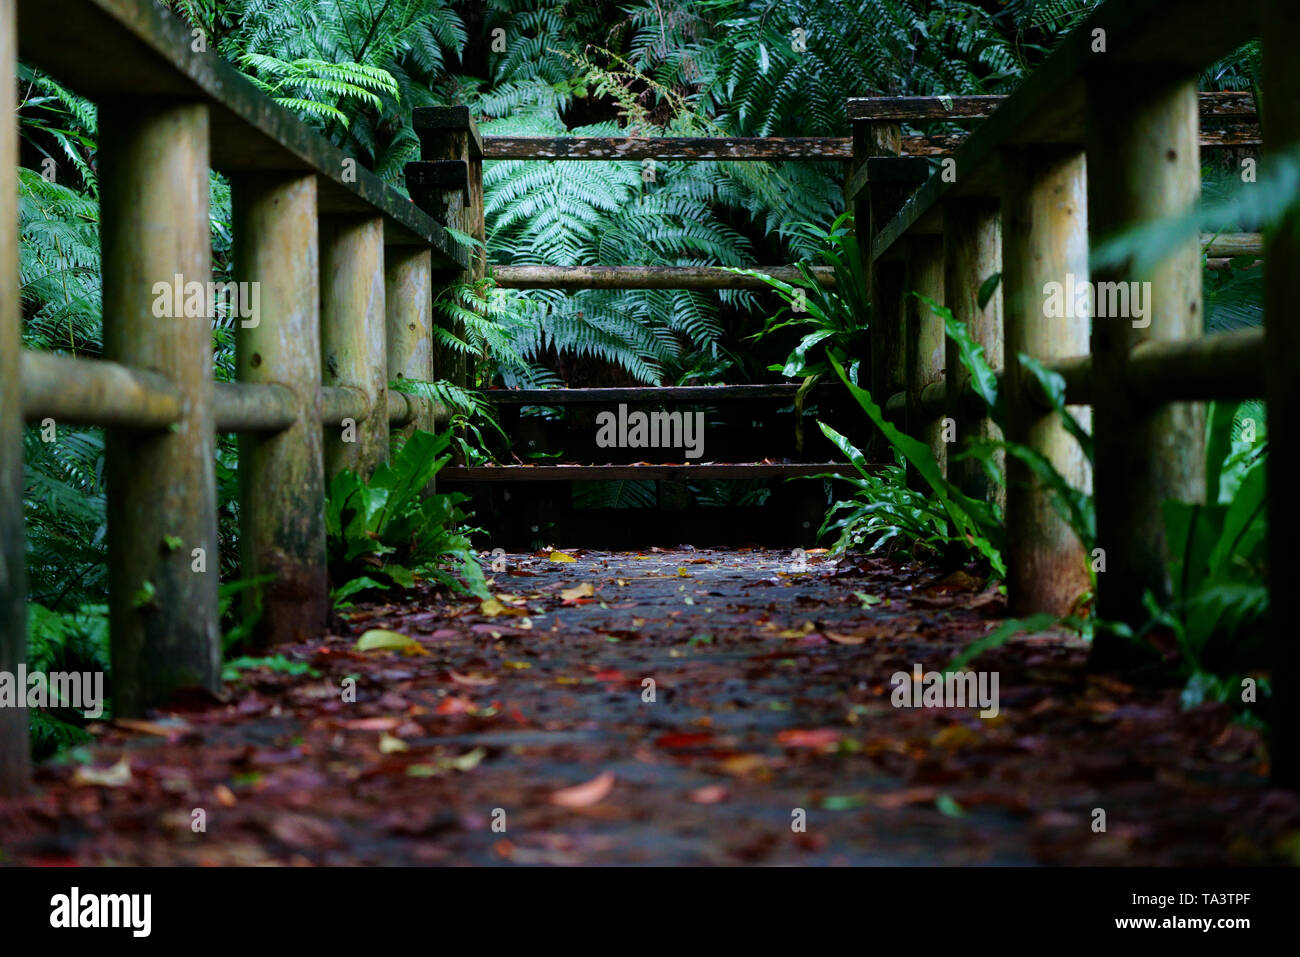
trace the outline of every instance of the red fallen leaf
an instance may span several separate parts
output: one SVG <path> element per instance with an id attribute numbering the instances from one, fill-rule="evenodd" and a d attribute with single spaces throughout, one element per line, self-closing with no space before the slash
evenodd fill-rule
<path id="1" fill-rule="evenodd" d="M 617 669 L 604 669 L 597 672 L 594 676 L 595 680 L 600 682 L 621 681 L 624 679 L 622 672 Z"/>
<path id="2" fill-rule="evenodd" d="M 402 723 L 402 719 L 395 717 L 371 717 L 369 718 L 355 719 L 339 722 L 339 727 L 348 730 L 375 731 L 387 731 L 395 728 Z"/>
<path id="3" fill-rule="evenodd" d="M 790 748 L 808 748 L 819 749 L 834 746 L 842 738 L 842 733 L 834 729 L 819 729 L 811 730 L 790 729 L 779 732 L 777 736 L 778 743 Z"/>
<path id="4" fill-rule="evenodd" d="M 693 803 L 710 805 L 722 802 L 728 797 L 728 789 L 722 785 L 708 785 L 691 792 L 690 799 Z"/>
<path id="5" fill-rule="evenodd" d="M 938 794 L 936 789 L 928 787 L 920 787 L 901 790 L 878 795 L 872 798 L 872 804 L 879 808 L 886 809 L 896 809 L 915 804 L 925 804 L 932 803 L 936 798 Z"/>
<path id="6" fill-rule="evenodd" d="M 463 696 L 445 698 L 436 708 L 434 713 L 443 716 L 469 713 L 474 707 L 471 700 Z"/>
<path id="7" fill-rule="evenodd" d="M 592 780 L 569 788 L 561 789 L 552 793 L 549 799 L 550 803 L 560 806 L 572 808 L 587 807 L 598 803 L 606 797 L 612 789 L 616 779 L 612 771 L 605 771 Z"/>
<path id="8" fill-rule="evenodd" d="M 658 737 L 654 742 L 657 747 L 671 749 L 693 747 L 709 743 L 714 738 L 710 732 L 669 732 Z"/>

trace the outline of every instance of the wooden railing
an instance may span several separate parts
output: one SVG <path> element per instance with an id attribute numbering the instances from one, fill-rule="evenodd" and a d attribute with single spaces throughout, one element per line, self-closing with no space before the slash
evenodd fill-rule
<path id="1" fill-rule="evenodd" d="M 1000 368 L 1009 439 L 1042 453 L 1078 487 L 1093 490 L 1104 569 L 1097 576 L 1097 615 L 1138 626 L 1148 620 L 1143 594 L 1169 598 L 1162 501 L 1206 501 L 1203 400 L 1266 396 L 1271 434 L 1269 483 L 1283 492 L 1269 496 L 1270 573 L 1279 584 L 1295 577 L 1300 505 L 1289 491 L 1298 464 L 1287 437 L 1300 415 L 1300 332 L 1293 315 L 1300 293 L 1295 232 L 1284 229 L 1272 238 L 1187 236 L 1176 251 L 1142 274 L 1130 263 L 1089 274 L 1090 245 L 1141 224 L 1187 212 L 1201 191 L 1198 146 L 1251 146 L 1258 138 L 1251 98 L 1230 94 L 1197 95 L 1197 72 L 1253 36 L 1264 38 L 1266 135 L 1264 162 L 1300 142 L 1300 71 L 1288 47 L 1300 26 L 1300 3 L 1269 0 L 1225 6 L 1200 0 L 1113 0 L 1102 7 L 1005 101 L 975 98 L 850 101 L 856 156 L 850 191 L 860 229 L 867 234 L 874 314 L 871 329 L 872 388 L 944 464 L 947 453 L 939 416 L 953 419 L 958 439 L 991 434 L 993 427 L 966 403 L 970 384 L 938 317 L 911 293 L 916 291 L 948 306 Z M 1049 491 L 1016 462 L 1008 462 L 1006 490 L 1008 593 L 1012 613 L 1065 612 L 1090 585 L 1082 545 L 1050 504 Z M 1267 292 L 1265 329 L 1202 337 L 1202 256 L 1263 255 Z M 1286 784 L 1300 784 L 1300 738 L 1297 643 L 1278 612 L 1273 619 L 1274 773 Z M 1048 283 L 1151 282 L 1150 325 L 1121 318 L 1053 317 L 1043 308 Z M 916 189 L 900 182 L 901 120 L 981 120 L 943 168 L 936 170 Z M 1065 376 L 1068 401 L 1088 406 L 1095 440 L 1095 472 L 1014 358 L 1023 352 Z M 972 494 L 993 494 L 972 463 L 961 463 L 948 475 Z M 1093 664 L 1103 668 L 1121 657 L 1121 639 L 1103 633 L 1092 648 Z M 1003 277 L 996 295 L 981 309 L 976 291 L 997 272 Z"/>
<path id="2" fill-rule="evenodd" d="M 466 110 L 427 111 L 416 117 L 425 161 L 409 170 L 414 204 L 263 95 L 170 15 L 149 0 L 0 0 L 0 73 L 14 82 L 17 55 L 94 100 L 99 108 L 104 357 L 91 359 L 22 351 L 16 216 L 17 127 L 12 111 L 0 145 L 0 664 L 10 674 L 25 656 L 22 421 L 106 426 L 110 622 L 116 714 L 135 717 L 183 687 L 220 688 L 215 433 L 239 432 L 241 574 L 271 579 L 248 594 L 260 617 L 254 640 L 265 645 L 317 636 L 328 614 L 324 501 L 327 475 L 345 466 L 365 473 L 388 454 L 390 427 L 432 427 L 436 410 L 428 401 L 387 389 L 390 379 L 456 378 L 459 370 L 433 350 L 433 297 L 439 288 L 483 267 L 448 235 L 447 225 L 482 236 L 481 179 L 474 126 Z M 214 383 L 210 309 L 167 309 L 170 300 L 188 301 L 192 282 L 204 292 L 211 277 L 208 172 L 215 168 L 231 180 L 234 281 L 256 285 L 257 314 L 235 320 L 237 382 Z M 0 790 L 20 787 L 27 777 L 26 712 L 0 707 Z"/>

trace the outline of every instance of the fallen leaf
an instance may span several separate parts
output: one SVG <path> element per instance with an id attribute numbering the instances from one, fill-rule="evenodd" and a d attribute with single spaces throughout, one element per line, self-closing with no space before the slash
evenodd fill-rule
<path id="1" fill-rule="evenodd" d="M 609 771 L 605 771 L 593 779 L 585 783 L 553 792 L 550 796 L 550 803 L 560 806 L 572 808 L 587 807 L 598 803 L 608 795 L 615 782 L 615 775 Z"/>
<path id="2" fill-rule="evenodd" d="M 549 556 L 549 560 L 553 562 L 570 563 L 574 562 L 577 560 L 572 556 L 560 551 L 552 551 Z"/>
<path id="3" fill-rule="evenodd" d="M 841 732 L 834 729 L 823 729 L 809 730 L 789 729 L 778 733 L 777 738 L 778 743 L 790 748 L 808 748 L 819 749 L 833 746 L 838 743 L 842 736 Z"/>
<path id="4" fill-rule="evenodd" d="M 410 637 L 397 632 L 381 629 L 370 629 L 363 633 L 354 646 L 355 650 L 360 651 L 392 650 L 411 655 L 429 655 L 428 651 L 416 641 Z"/>
<path id="5" fill-rule="evenodd" d="M 132 778 L 130 766 L 127 756 L 123 756 L 119 761 L 110 767 L 101 769 L 85 766 L 78 767 L 72 779 L 74 786 L 88 786 L 121 787 L 130 783 Z"/>
<path id="6" fill-rule="evenodd" d="M 562 590 L 560 594 L 563 601 L 574 601 L 578 599 L 595 596 L 595 587 L 589 582 L 583 582 L 578 585 Z"/>
<path id="7" fill-rule="evenodd" d="M 405 751 L 409 750 L 409 746 L 399 738 L 385 732 L 381 734 L 379 742 L 379 751 L 384 754 L 388 754 Z"/>
<path id="8" fill-rule="evenodd" d="M 720 803 L 728 797 L 728 789 L 722 785 L 709 785 L 697 789 L 691 792 L 690 799 L 693 803 L 710 805 Z"/>

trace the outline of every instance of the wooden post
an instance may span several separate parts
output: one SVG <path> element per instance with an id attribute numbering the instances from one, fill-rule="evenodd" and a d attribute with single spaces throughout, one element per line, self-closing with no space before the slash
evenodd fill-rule
<path id="1" fill-rule="evenodd" d="M 1300 428 L 1300 327 L 1295 320 L 1295 305 L 1300 299 L 1300 212 L 1294 204 L 1268 239 L 1265 257 L 1265 321 L 1266 353 L 1265 379 L 1269 432 L 1281 440 L 1270 444 L 1267 472 L 1269 523 L 1269 572 L 1271 584 L 1270 649 L 1273 702 L 1270 759 L 1274 783 L 1287 787 L 1300 787 L 1300 646 L 1283 598 L 1300 574 L 1300 501 L 1292 491 L 1300 466 L 1300 452 L 1291 438 Z M 1300 68 L 1295 59 L 1291 41 L 1300 31 L 1300 5 L 1291 0 L 1271 0 L 1265 6 L 1263 29 L 1263 95 L 1266 162 L 1289 154 L 1291 163 L 1300 147 Z"/>
<path id="2" fill-rule="evenodd" d="M 1142 598 L 1148 591 L 1163 605 L 1171 597 L 1162 502 L 1205 500 L 1204 406 L 1198 403 L 1153 404 L 1141 401 L 1126 384 L 1126 367 L 1131 350 L 1144 341 L 1199 338 L 1203 328 L 1200 249 L 1195 235 L 1149 270 L 1139 273 L 1131 262 L 1093 275 L 1097 298 L 1092 325 L 1093 409 L 1096 454 L 1095 493 L 1098 538 L 1097 613 L 1101 619 L 1141 626 L 1149 617 Z M 1138 224 L 1185 214 L 1199 199 L 1199 105 L 1195 76 L 1169 78 L 1169 68 L 1110 67 L 1089 77 L 1087 131 L 1089 224 L 1093 235 L 1103 240 Z M 1132 658 L 1133 643 L 1114 634 L 1098 633 L 1089 658 L 1095 668 L 1115 667 Z"/>
<path id="3" fill-rule="evenodd" d="M 1038 359 L 1080 355 L 1088 350 L 1088 316 L 1068 318 L 1045 316 L 1048 284 L 1088 281 L 1087 213 L 1084 153 L 1070 148 L 1037 147 L 1024 149 L 1008 148 L 1003 152 L 1003 214 L 1002 243 L 1008 440 L 1026 445 L 1047 457 L 1070 483 L 1087 490 L 1091 472 L 1083 452 L 1060 424 L 1058 416 L 1034 406 L 1026 388 L 1027 376 L 1015 358 L 1022 353 Z M 1082 545 L 1052 504 L 1049 491 L 1020 463 L 1010 456 L 1007 463 L 1006 552 L 1009 606 L 1013 615 L 1042 612 L 1064 615 L 1091 586 Z"/>
<path id="4" fill-rule="evenodd" d="M 320 390 L 319 282 L 317 188 L 314 175 L 246 174 L 231 183 L 235 275 L 239 281 L 260 283 L 260 314 L 237 330 L 236 349 L 237 379 L 247 382 L 280 384 L 294 393 L 295 423 L 279 433 L 240 435 L 241 573 L 244 578 L 273 575 L 273 581 L 249 591 L 251 611 L 259 616 L 253 643 L 264 646 L 316 637 L 326 620 L 328 601 L 325 561 L 324 492 Z"/>
<path id="5" fill-rule="evenodd" d="M 868 294 L 874 310 L 869 331 L 870 347 L 870 390 L 882 409 L 894 388 L 902 386 L 889 371 L 900 363 L 902 345 L 902 270 L 896 263 L 878 263 L 872 258 L 871 249 L 875 236 L 901 204 L 900 189 L 894 184 L 869 183 L 853 202 L 854 222 L 868 280 Z M 901 129 L 897 124 L 858 122 L 853 125 L 853 158 L 851 174 L 866 164 L 870 157 L 897 154 L 901 146 Z"/>
<path id="6" fill-rule="evenodd" d="M 944 205 L 944 302 L 976 343 L 983 347 L 985 358 L 995 372 L 1003 369 L 1002 293 L 1000 284 L 984 308 L 979 307 L 978 297 L 981 286 L 987 279 L 1001 272 L 1001 213 L 996 201 L 978 200 L 953 200 Z M 949 340 L 946 346 L 946 414 L 956 422 L 956 450 L 962 450 L 970 440 L 1001 439 L 1001 432 L 988 416 L 971 417 L 962 399 L 971 375 L 960 360 L 957 345 Z M 1005 485 L 991 481 L 979 463 L 971 458 L 956 463 L 949 461 L 949 476 L 964 493 L 974 498 L 992 501 L 1005 508 Z M 995 459 L 1001 464 L 1004 457 L 999 452 Z"/>
<path id="7" fill-rule="evenodd" d="M 436 219 L 477 239 L 480 245 L 470 251 L 471 267 L 450 281 L 473 282 L 486 275 L 486 252 L 481 244 L 485 238 L 485 228 L 482 177 L 482 140 L 467 106 L 421 108 L 416 112 L 415 125 L 420 139 L 422 159 L 426 161 L 462 161 L 467 166 L 467 187 L 463 190 L 445 190 L 440 195 L 440 201 L 426 210 Z M 439 348 L 435 350 L 435 369 L 438 376 L 463 386 L 471 386 L 464 354 Z M 464 332 L 458 326 L 452 330 L 461 336 Z"/>
<path id="8" fill-rule="evenodd" d="M 944 378 L 946 334 L 943 319 L 912 292 L 931 298 L 940 305 L 944 305 L 944 262 L 942 236 L 920 235 L 908 239 L 905 312 L 906 399 L 906 433 L 928 444 L 941 472 L 946 469 L 947 452 L 942 419 L 926 413 L 921 406 L 921 392 L 927 386 Z M 925 489 L 929 486 L 909 467 L 909 475 L 914 487 Z"/>
<path id="9" fill-rule="evenodd" d="M 24 569 L 22 403 L 20 373 L 22 317 L 19 292 L 17 190 L 18 143 L 15 86 L 17 30 L 15 0 L 0 0 L 0 76 L 3 80 L 6 119 L 0 134 L 0 670 L 14 675 L 26 658 L 26 589 Z M 29 780 L 29 734 L 26 708 L 0 708 L 0 796 L 22 792 Z"/>
<path id="10" fill-rule="evenodd" d="M 320 233 L 321 286 L 320 329 L 322 356 L 322 385 L 348 387 L 364 394 L 369 414 L 364 419 L 327 427 L 324 443 L 324 458 L 327 477 L 345 468 L 365 476 L 388 457 L 388 376 L 386 352 L 386 298 L 382 217 L 362 218 L 332 216 L 322 219 Z"/>
<path id="11" fill-rule="evenodd" d="M 219 688 L 221 649 L 217 601 L 218 571 L 210 302 L 205 291 L 211 278 L 208 185 L 209 115 L 206 105 L 133 97 L 100 105 L 101 227 L 105 358 L 167 377 L 182 396 L 180 421 L 169 430 L 110 429 L 106 439 L 109 595 L 115 711 L 119 716 L 138 717 L 182 687 Z"/>
<path id="12" fill-rule="evenodd" d="M 431 307 L 432 299 L 431 252 L 417 247 L 390 246 L 385 249 L 385 296 L 387 351 L 387 375 L 389 380 L 410 379 L 427 382 L 434 381 Z M 408 395 L 408 399 L 416 401 L 422 411 L 401 431 L 407 436 L 414 429 L 429 431 L 434 430 L 434 408 L 430 399 Z"/>

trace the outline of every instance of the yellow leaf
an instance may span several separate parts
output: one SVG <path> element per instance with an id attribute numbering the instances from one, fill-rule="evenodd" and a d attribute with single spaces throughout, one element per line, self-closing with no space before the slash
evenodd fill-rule
<path id="1" fill-rule="evenodd" d="M 358 651 L 392 650 L 411 655 L 429 655 L 428 651 L 414 639 L 397 632 L 381 629 L 370 629 L 363 633 L 354 647 Z"/>
<path id="2" fill-rule="evenodd" d="M 563 552 L 557 551 L 552 551 L 549 557 L 551 562 L 570 563 L 577 561 L 574 557 Z"/>
<path id="3" fill-rule="evenodd" d="M 504 666 L 508 668 L 517 670 L 530 669 L 532 666 L 530 662 L 522 661 L 504 661 Z"/>
<path id="4" fill-rule="evenodd" d="M 590 582 L 583 582 L 578 585 L 561 591 L 561 598 L 566 601 L 569 601 L 592 596 L 596 593 L 594 587 Z"/>
<path id="5" fill-rule="evenodd" d="M 86 766 L 78 767 L 73 777 L 73 784 L 77 786 L 90 785 L 108 787 L 121 787 L 130 783 L 132 776 L 128 759 L 124 755 L 117 763 L 106 769 L 98 769 Z"/>
<path id="6" fill-rule="evenodd" d="M 450 759 L 446 762 L 449 766 L 457 770 L 464 772 L 471 770 L 478 765 L 487 754 L 486 748 L 478 747 L 469 752 L 456 758 Z"/>
<path id="7" fill-rule="evenodd" d="M 399 738 L 386 733 L 382 733 L 379 742 L 379 749 L 381 753 L 386 754 L 406 751 L 410 748 L 406 743 Z"/>

